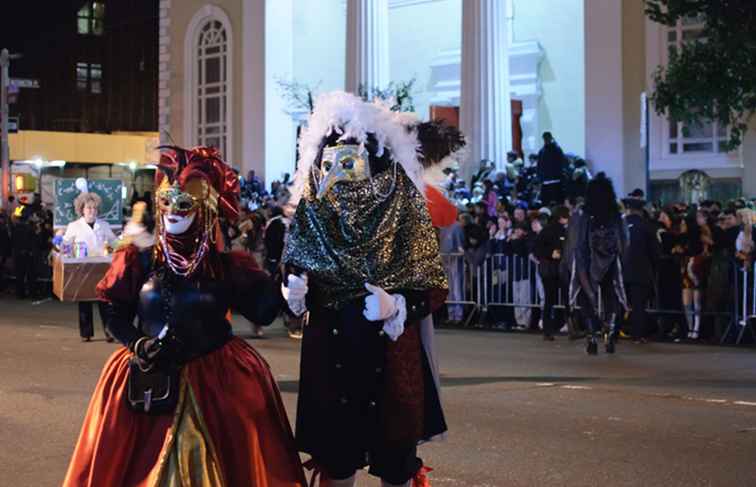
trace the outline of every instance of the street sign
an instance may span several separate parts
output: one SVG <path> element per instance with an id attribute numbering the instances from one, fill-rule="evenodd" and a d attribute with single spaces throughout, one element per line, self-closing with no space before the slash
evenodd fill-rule
<path id="1" fill-rule="evenodd" d="M 11 133 L 17 133 L 19 129 L 19 117 L 9 117 L 8 120 L 8 132 Z"/>
<path id="2" fill-rule="evenodd" d="M 35 79 L 15 78 L 10 78 L 10 85 L 19 88 L 33 88 L 35 89 L 40 87 L 39 80 Z"/>

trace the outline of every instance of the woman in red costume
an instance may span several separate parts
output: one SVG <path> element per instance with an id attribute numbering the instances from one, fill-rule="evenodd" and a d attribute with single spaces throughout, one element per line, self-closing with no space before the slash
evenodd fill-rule
<path id="1" fill-rule="evenodd" d="M 137 238 L 116 252 L 110 269 L 98 286 L 98 295 L 108 303 L 111 333 L 124 345 L 108 360 L 96 387 L 63 486 L 102 486 L 296 487 L 305 485 L 304 475 L 277 386 L 264 359 L 242 339 L 233 336 L 226 314 L 233 307 L 253 323 L 270 324 L 284 302 L 270 278 L 247 255 L 221 252 L 217 217 L 236 218 L 239 188 L 237 177 L 212 148 L 186 150 L 170 147 L 162 155 L 157 178 L 157 244 L 147 247 L 137 245 Z M 145 389 L 143 377 L 177 377 L 168 387 L 164 380 Z"/>

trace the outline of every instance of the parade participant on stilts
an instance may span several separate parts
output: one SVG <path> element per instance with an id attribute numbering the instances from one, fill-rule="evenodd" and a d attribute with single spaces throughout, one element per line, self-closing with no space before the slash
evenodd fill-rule
<path id="1" fill-rule="evenodd" d="M 621 216 L 616 196 L 611 180 L 602 172 L 588 184 L 585 205 L 574 214 L 569 224 L 571 236 L 570 245 L 574 245 L 574 251 L 567 253 L 573 256 L 570 290 L 570 303 L 577 301 L 587 326 L 587 353 L 594 356 L 597 352 L 599 340 L 606 326 L 606 353 L 614 353 L 617 335 L 616 318 L 628 308 L 623 281 L 622 260 L 628 240 L 627 228 Z"/>
<path id="2" fill-rule="evenodd" d="M 419 157 L 419 134 L 427 127 L 410 115 L 393 113 L 386 107 L 365 102 L 350 94 L 339 92 L 319 96 L 300 142 L 300 158 L 293 199 L 298 201 L 283 259 L 288 272 L 284 294 L 293 313 L 309 312 L 303 339 L 296 438 L 299 449 L 309 454 L 324 487 L 354 486 L 356 470 L 369 466 L 371 474 L 381 478 L 384 486 L 427 485 L 426 469 L 417 455 L 417 444 L 445 433 L 446 426 L 421 322 L 444 303 L 447 285 L 424 195 L 423 166 L 438 159 Z M 451 129 L 447 133 L 447 154 L 463 144 L 458 131 Z"/>
<path id="3" fill-rule="evenodd" d="M 226 314 L 232 307 L 256 324 L 270 324 L 284 303 L 277 285 L 244 253 L 222 253 L 218 217 L 234 220 L 238 212 L 239 179 L 212 148 L 183 149 L 170 147 L 162 155 L 156 181 L 157 191 L 156 245 L 140 246 L 151 241 L 130 234 L 130 243 L 114 253 L 112 265 L 96 290 L 110 308 L 109 326 L 113 335 L 124 345 L 108 360 L 96 387 L 63 485 L 67 487 L 247 486 L 270 487 L 303 487 L 305 479 L 281 398 L 266 361 L 242 339 L 233 336 Z"/>

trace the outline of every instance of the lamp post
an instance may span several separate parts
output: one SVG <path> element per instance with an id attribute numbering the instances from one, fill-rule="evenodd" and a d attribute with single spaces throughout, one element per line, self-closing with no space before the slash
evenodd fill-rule
<path id="1" fill-rule="evenodd" d="M 0 78 L 0 120 L 1 132 L 0 139 L 1 151 L 0 155 L 2 162 L 2 205 L 4 208 L 8 201 L 10 178 L 8 137 L 8 96 L 10 56 L 7 49 L 3 49 L 0 53 L 0 67 L 2 71 Z"/>
<path id="2" fill-rule="evenodd" d="M 6 48 L 0 51 L 0 150 L 0 158 L 2 162 L 2 202 L 0 202 L 0 206 L 5 207 L 8 200 L 10 185 L 9 135 L 9 118 L 8 88 L 10 83 L 9 68 L 11 59 L 17 59 L 22 56 L 19 54 L 10 54 Z"/>

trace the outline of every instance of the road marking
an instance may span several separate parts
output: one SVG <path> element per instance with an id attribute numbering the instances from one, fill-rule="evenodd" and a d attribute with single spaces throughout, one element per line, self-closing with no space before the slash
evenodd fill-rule
<path id="1" fill-rule="evenodd" d="M 756 406 L 756 402 L 742 401 L 734 401 L 733 404 L 735 405 L 752 406 Z"/>
<path id="2" fill-rule="evenodd" d="M 547 383 L 536 383 L 536 386 L 541 387 L 551 387 L 556 385 L 555 383 L 551 383 L 545 382 Z"/>
<path id="3" fill-rule="evenodd" d="M 739 401 L 717 398 L 705 398 L 690 396 L 679 396 L 674 394 L 664 393 L 655 393 L 649 395 L 651 396 L 661 398 L 677 398 L 682 400 L 722 405 L 735 405 L 756 407 L 756 402 L 748 401 Z M 579 385 L 563 385 L 559 388 L 573 390 L 592 390 L 593 388 L 589 386 Z M 552 386 L 552 383 L 537 383 L 536 386 Z M 608 420 L 619 420 L 611 416 Z"/>

